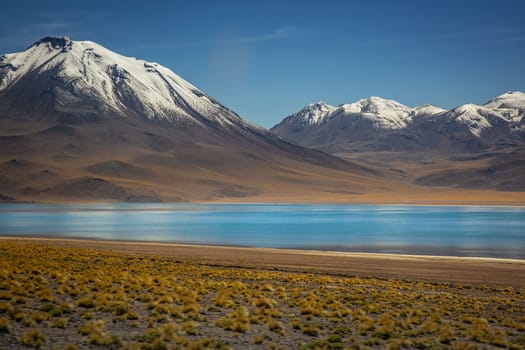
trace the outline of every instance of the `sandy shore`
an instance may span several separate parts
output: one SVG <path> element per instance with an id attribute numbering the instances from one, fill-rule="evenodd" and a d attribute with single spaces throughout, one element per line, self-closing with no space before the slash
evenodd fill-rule
<path id="1" fill-rule="evenodd" d="M 525 288 L 525 260 L 428 256 L 363 253 L 333 252 L 298 250 L 190 245 L 159 243 L 46 238 L 0 237 L 1 240 L 29 242 L 53 246 L 83 248 L 144 255 L 157 255 L 179 259 L 189 259 L 201 264 L 233 266 L 237 267 L 270 270 L 319 273 L 342 276 L 350 276 L 425 281 L 443 283 L 454 283 L 480 285 L 486 285 L 490 287 L 504 287 Z"/>

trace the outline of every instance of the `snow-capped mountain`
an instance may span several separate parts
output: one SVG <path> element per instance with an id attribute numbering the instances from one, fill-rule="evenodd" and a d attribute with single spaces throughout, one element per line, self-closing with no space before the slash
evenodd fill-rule
<path id="1" fill-rule="evenodd" d="M 322 173 L 322 178 L 318 178 L 319 188 L 311 191 L 323 192 L 326 187 L 334 191 L 354 173 L 370 173 L 368 169 L 316 150 L 308 149 L 284 141 L 264 129 L 249 123 L 173 72 L 159 64 L 123 56 L 90 41 L 74 41 L 66 37 L 47 37 L 35 43 L 24 51 L 0 56 L 0 198 L 14 198 L 24 200 L 52 199 L 140 201 L 175 200 L 197 200 L 204 201 L 232 197 L 252 197 L 264 194 L 280 196 L 284 189 L 303 195 L 305 182 Z"/>
<path id="2" fill-rule="evenodd" d="M 16 95 L 32 93 L 32 97 L 41 103 L 27 107 L 38 105 L 37 110 L 41 110 L 43 104 L 58 112 L 72 112 L 85 115 L 95 114 L 100 115 L 138 116 L 153 119 L 164 119 L 176 123 L 193 123 L 200 124 L 208 122 L 217 123 L 223 126 L 238 124 L 245 126 L 249 124 L 234 113 L 217 102 L 167 68 L 159 64 L 120 55 L 96 43 L 89 41 L 74 41 L 67 37 L 47 37 L 35 43 L 22 52 L 0 56 L 0 95 L 14 98 L 14 104 L 20 105 Z"/>
<path id="3" fill-rule="evenodd" d="M 374 97 L 359 100 L 354 103 L 340 105 L 336 107 L 326 105 L 322 118 L 317 118 L 313 124 L 303 111 L 313 105 L 308 106 L 299 112 L 287 117 L 270 130 L 279 136 L 305 146 L 315 147 L 328 151 L 334 150 L 340 153 L 342 149 L 363 150 L 400 150 L 429 149 L 439 146 L 448 149 L 447 145 L 460 150 L 478 150 L 505 141 L 525 142 L 525 94 L 520 92 L 508 92 L 490 101 L 484 105 L 464 104 L 449 111 L 429 104 L 413 108 L 408 107 L 393 100 Z M 289 127 L 293 125 L 301 125 L 301 128 Z"/>

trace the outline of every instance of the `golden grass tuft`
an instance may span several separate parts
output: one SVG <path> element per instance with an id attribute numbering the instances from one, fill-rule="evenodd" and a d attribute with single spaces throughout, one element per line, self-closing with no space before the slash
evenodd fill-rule
<path id="1" fill-rule="evenodd" d="M 19 340 L 24 345 L 39 348 L 45 344 L 46 340 L 46 338 L 39 329 L 33 328 L 26 330 L 25 332 Z"/>
<path id="2" fill-rule="evenodd" d="M 241 306 L 224 317 L 223 317 L 216 321 L 216 325 L 225 329 L 235 332 L 244 333 L 248 331 L 250 327 L 250 317 L 247 307 Z"/>
<path id="3" fill-rule="evenodd" d="M 115 342 L 115 339 L 111 335 L 106 332 L 105 328 L 105 324 L 104 320 L 91 320 L 86 323 L 79 329 L 79 333 L 88 337 L 90 343 L 96 345 L 109 345 Z"/>

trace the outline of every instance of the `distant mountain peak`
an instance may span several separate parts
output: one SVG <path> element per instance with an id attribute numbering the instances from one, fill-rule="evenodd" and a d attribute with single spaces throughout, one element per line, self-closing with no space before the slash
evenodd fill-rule
<path id="1" fill-rule="evenodd" d="M 482 106 L 492 109 L 505 109 L 505 112 L 513 117 L 517 115 L 519 109 L 525 109 L 525 93 L 518 91 L 509 91 L 487 102 Z"/>
<path id="2" fill-rule="evenodd" d="M 411 118 L 412 109 L 392 99 L 387 99 L 375 96 L 372 96 L 367 98 L 361 99 L 353 103 L 341 105 L 341 111 L 349 116 L 361 115 L 362 117 L 372 121 L 373 125 L 376 129 L 397 129 L 405 127 L 410 122 Z"/>
<path id="3" fill-rule="evenodd" d="M 383 111 L 390 109 L 409 110 L 410 108 L 394 100 L 375 96 L 370 97 L 361 99 L 353 103 L 349 104 L 343 104 L 343 106 L 354 109 L 359 112 L 380 113 Z"/>
<path id="4" fill-rule="evenodd" d="M 323 122 L 326 118 L 331 113 L 337 108 L 322 101 L 318 102 L 309 104 L 299 111 L 291 116 L 289 120 L 294 120 L 301 124 L 303 127 L 318 124 Z"/>

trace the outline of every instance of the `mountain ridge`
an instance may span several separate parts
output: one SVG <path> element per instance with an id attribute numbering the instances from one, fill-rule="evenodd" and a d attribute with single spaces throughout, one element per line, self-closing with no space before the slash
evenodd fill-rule
<path id="1" fill-rule="evenodd" d="M 385 99 L 374 96 L 351 103 L 332 106 L 325 104 L 325 113 L 314 125 L 303 118 L 311 112 L 311 104 L 284 119 L 269 130 L 276 135 L 305 146 L 322 148 L 327 145 L 327 140 L 333 140 L 329 134 L 336 135 L 340 129 L 345 129 L 346 137 L 339 137 L 341 142 L 363 137 L 363 129 L 366 128 L 367 138 L 373 137 L 374 132 L 413 131 L 415 135 L 423 133 L 417 128 L 423 125 L 426 133 L 432 129 L 432 125 L 449 124 L 453 123 L 458 128 L 466 128 L 471 135 L 479 139 L 483 139 L 482 134 L 486 131 L 502 124 L 507 124 L 508 137 L 520 140 L 525 140 L 525 93 L 519 92 L 508 92 L 489 101 L 483 105 L 464 104 L 450 110 L 446 110 L 433 105 L 424 105 L 412 108 L 390 99 Z M 339 130 L 335 130 L 330 124 L 337 124 Z M 310 133 L 307 129 L 316 129 Z M 325 125 L 327 130 L 322 130 Z"/>
<path id="2" fill-rule="evenodd" d="M 321 101 L 314 103 L 308 104 L 297 112 L 286 117 L 280 122 L 273 126 L 270 130 L 276 127 L 284 121 L 291 118 L 299 116 L 303 113 L 309 112 L 313 108 L 317 108 L 320 104 L 327 112 L 332 112 L 336 111 L 340 108 L 345 107 L 350 112 L 347 114 L 372 113 L 385 117 L 380 113 L 384 111 L 389 112 L 393 109 L 403 109 L 408 111 L 408 114 L 418 114 L 422 111 L 428 115 L 434 115 L 442 113 L 470 107 L 483 108 L 493 111 L 502 113 L 505 111 L 513 110 L 515 113 L 504 119 L 508 120 L 517 117 L 523 117 L 517 113 L 524 113 L 520 110 L 525 108 L 525 93 L 518 91 L 508 91 L 488 101 L 482 105 L 478 105 L 470 103 L 460 105 L 449 110 L 445 109 L 433 104 L 429 103 L 413 107 L 409 107 L 400 103 L 396 100 L 373 96 L 366 98 L 360 99 L 352 103 L 344 103 L 334 106 Z"/>

